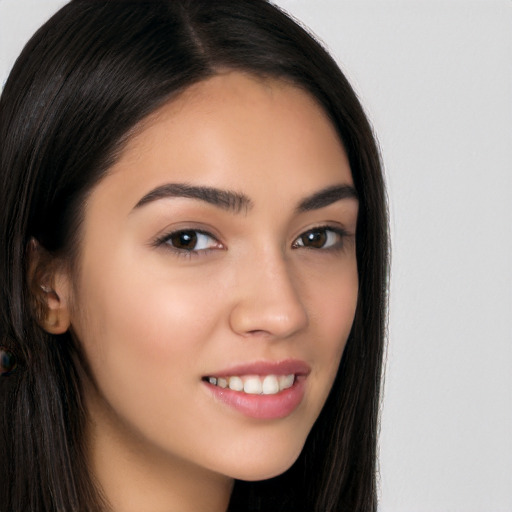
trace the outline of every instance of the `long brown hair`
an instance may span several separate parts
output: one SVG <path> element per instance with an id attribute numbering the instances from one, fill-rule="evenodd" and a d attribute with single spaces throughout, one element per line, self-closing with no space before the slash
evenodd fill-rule
<path id="1" fill-rule="evenodd" d="M 68 334 L 54 336 L 44 333 L 35 320 L 26 275 L 28 242 L 34 237 L 49 253 L 73 259 L 79 247 L 83 202 L 92 186 L 106 174 L 134 126 L 169 99 L 192 84 L 216 74 L 219 69 L 234 69 L 285 80 L 309 92 L 328 114 L 346 150 L 360 202 L 356 242 L 360 288 L 356 317 L 333 388 L 297 462 L 284 474 L 265 482 L 236 482 L 229 511 L 375 512 L 376 508 L 376 449 L 385 323 L 388 262 L 387 210 L 380 160 L 373 133 L 356 95 L 335 62 L 316 40 L 280 10 L 264 0 L 197 0 L 107 1 L 73 0 L 57 13 L 33 36 L 16 62 L 0 99 L 0 345 L 15 356 L 18 368 L 9 376 L 0 378 L 3 450 L 0 511 L 60 512 L 99 511 L 105 506 L 88 470 L 84 455 L 83 432 L 87 414 L 82 404 L 80 349 Z"/>

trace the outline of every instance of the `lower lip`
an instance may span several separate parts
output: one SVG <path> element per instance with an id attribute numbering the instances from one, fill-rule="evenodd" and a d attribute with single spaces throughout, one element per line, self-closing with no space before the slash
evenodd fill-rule
<path id="1" fill-rule="evenodd" d="M 248 417 L 259 419 L 278 419 L 283 418 L 289 415 L 299 406 L 303 399 L 305 390 L 305 377 L 297 377 L 292 387 L 273 395 L 253 394 L 248 394 L 213 385 L 207 382 L 205 384 L 213 395 L 222 402 Z"/>

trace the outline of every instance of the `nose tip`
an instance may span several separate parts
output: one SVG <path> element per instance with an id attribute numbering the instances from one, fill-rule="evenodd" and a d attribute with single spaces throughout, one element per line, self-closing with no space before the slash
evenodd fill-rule
<path id="1" fill-rule="evenodd" d="M 230 324 L 233 331 L 243 336 L 264 336 L 274 338 L 287 338 L 304 329 L 308 324 L 308 316 L 299 292 L 285 265 L 281 264 L 277 270 L 274 266 L 259 265 L 259 270 L 251 272 L 249 277 L 243 279 L 239 286 L 240 294 L 230 314 Z"/>

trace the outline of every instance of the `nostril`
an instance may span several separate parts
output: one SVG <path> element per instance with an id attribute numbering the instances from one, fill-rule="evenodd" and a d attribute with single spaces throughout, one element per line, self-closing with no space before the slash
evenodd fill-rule
<path id="1" fill-rule="evenodd" d="M 255 330 L 248 331 L 247 334 L 253 336 L 265 336 L 270 334 L 268 333 L 270 332 L 259 329 L 255 329 Z"/>

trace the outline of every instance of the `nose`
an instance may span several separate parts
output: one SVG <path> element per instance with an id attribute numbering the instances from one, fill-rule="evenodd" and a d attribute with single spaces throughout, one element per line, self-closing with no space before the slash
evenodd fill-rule
<path id="1" fill-rule="evenodd" d="M 307 311 L 300 296 L 298 279 L 294 275 L 282 255 L 267 255 L 261 258 L 253 259 L 251 264 L 240 270 L 237 281 L 235 294 L 236 300 L 230 313 L 230 326 L 233 331 L 242 336 L 260 336 L 279 339 L 289 337 L 307 327 L 308 323 Z"/>

